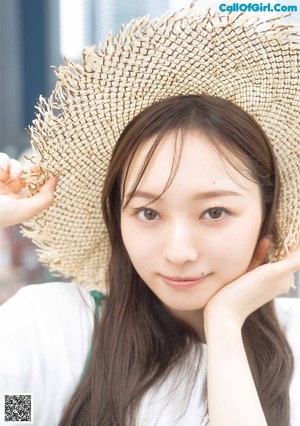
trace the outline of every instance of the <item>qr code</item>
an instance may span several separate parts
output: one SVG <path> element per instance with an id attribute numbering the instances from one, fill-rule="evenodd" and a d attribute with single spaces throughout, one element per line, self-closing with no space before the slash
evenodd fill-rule
<path id="1" fill-rule="evenodd" d="M 32 412 L 32 394 L 28 393 L 23 393 L 21 394 L 4 394 L 4 422 L 13 423 L 11 422 L 33 423 Z"/>

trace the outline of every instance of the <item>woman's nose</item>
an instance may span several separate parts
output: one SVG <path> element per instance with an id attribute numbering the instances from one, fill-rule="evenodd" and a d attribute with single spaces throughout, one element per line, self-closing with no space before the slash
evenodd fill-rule
<path id="1" fill-rule="evenodd" d="M 164 255 L 165 259 L 174 264 L 181 265 L 188 261 L 196 261 L 198 258 L 198 253 L 197 244 L 195 236 L 195 230 L 190 227 L 185 226 L 181 223 L 179 223 L 171 227 L 169 227 L 166 231 L 165 241 L 164 246 Z"/>

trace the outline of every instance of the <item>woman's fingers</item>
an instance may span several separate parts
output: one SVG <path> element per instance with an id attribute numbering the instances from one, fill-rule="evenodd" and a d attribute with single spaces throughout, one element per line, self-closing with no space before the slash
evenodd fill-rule
<path id="1" fill-rule="evenodd" d="M 224 318 L 231 319 L 242 325 L 247 316 L 271 300 L 280 295 L 288 293 L 290 286 L 290 276 L 300 269 L 300 248 L 293 250 L 282 260 L 272 263 L 268 263 L 255 267 L 262 259 L 265 252 L 268 246 L 268 241 L 263 239 L 261 243 L 257 248 L 252 264 L 252 268 L 236 279 L 221 288 L 208 302 L 205 308 L 206 313 L 213 313 Z"/>
<path id="2" fill-rule="evenodd" d="M 19 200 L 20 205 L 20 209 L 24 208 L 24 211 L 26 211 L 26 217 L 23 217 L 23 221 L 30 219 L 34 216 L 52 205 L 54 200 L 54 192 L 57 185 L 58 180 L 58 176 L 49 178 L 42 186 L 37 194 L 29 198 L 23 198 Z"/>
<path id="3" fill-rule="evenodd" d="M 43 210 L 51 206 L 54 200 L 54 192 L 57 182 L 58 177 L 53 177 L 47 180 L 43 186 L 41 186 L 38 193 L 32 197 L 28 197 L 28 192 L 24 193 L 21 190 L 26 187 L 25 179 L 23 178 L 24 172 L 30 177 L 30 174 L 38 174 L 41 170 L 39 166 L 34 164 L 24 168 L 20 162 L 14 159 L 10 159 L 8 155 L 4 153 L 0 153 L 0 226 L 4 227 L 28 221 Z"/>
<path id="4" fill-rule="evenodd" d="M 259 242 L 257 246 L 253 255 L 253 257 L 250 264 L 248 268 L 248 271 L 250 271 L 263 264 L 263 263 L 270 248 L 272 241 L 272 240 L 271 236 L 267 235 Z"/>
<path id="5" fill-rule="evenodd" d="M 21 189 L 25 187 L 25 183 L 20 180 L 23 170 L 21 163 L 17 160 L 11 159 L 4 153 L 0 153 L 0 183 L 5 184 L 5 188 L 1 184 L 1 194 L 7 194 L 11 192 L 16 194 L 20 192 Z"/>
<path id="6" fill-rule="evenodd" d="M 4 183 L 10 179 L 10 175 L 9 171 L 4 170 L 1 166 L 0 168 L 0 182 Z"/>
<path id="7" fill-rule="evenodd" d="M 290 252 L 284 259 L 277 263 L 283 268 L 283 271 L 287 270 L 287 272 L 293 273 L 298 271 L 299 269 L 300 271 L 300 248 L 296 248 L 296 249 Z"/>
<path id="8" fill-rule="evenodd" d="M 10 169 L 9 162 L 9 158 L 6 154 L 2 153 L 0 153 L 0 180 L 1 182 L 5 182 L 10 178 L 10 174 L 9 169 Z"/>
<path id="9" fill-rule="evenodd" d="M 21 176 L 23 172 L 23 168 L 20 162 L 14 159 L 10 159 L 9 163 L 10 165 L 10 176 L 11 178 L 16 180 L 20 179 Z"/>
<path id="10" fill-rule="evenodd" d="M 18 194 L 26 185 L 25 181 L 21 179 L 16 180 L 12 179 L 11 179 L 4 183 L 7 189 L 6 193 L 11 193 Z M 2 190 L 1 192 L 3 193 Z"/>
<path id="11" fill-rule="evenodd" d="M 47 181 L 40 189 L 37 194 L 29 198 L 25 196 L 21 198 L 20 196 L 10 197 L 3 201 L 3 207 L 0 213 L 0 223 L 2 227 L 9 226 L 28 221 L 43 210 L 51 206 L 54 200 L 54 193 L 58 177 L 50 177 Z M 0 196 L 1 197 L 5 197 L 5 195 Z"/>
<path id="12" fill-rule="evenodd" d="M 5 171 L 9 171 L 9 157 L 8 155 L 4 153 L 0 153 L 0 169 L 3 169 Z"/>
<path id="13" fill-rule="evenodd" d="M 258 273 L 257 278 L 261 283 L 265 283 L 265 289 L 269 288 L 271 292 L 274 291 L 273 298 L 279 296 L 279 295 L 288 293 L 290 289 L 290 281 L 289 277 L 294 273 L 300 270 L 300 248 L 288 254 L 284 259 L 273 263 L 269 263 L 257 268 L 256 270 Z"/>
<path id="14" fill-rule="evenodd" d="M 8 179 L 12 179 L 19 180 L 23 172 L 23 168 L 20 162 L 14 159 L 9 159 L 9 158 L 6 154 L 2 153 L 0 153 L 0 172 L 1 170 L 0 178 L 1 182 L 6 182 Z"/>
<path id="15" fill-rule="evenodd" d="M 277 262 L 278 268 L 278 274 L 287 274 L 297 272 L 300 268 L 300 238 L 297 245 L 297 246 L 288 254 L 281 260 Z M 247 273 L 263 264 L 263 262 L 266 256 L 271 244 L 271 237 L 267 236 L 261 240 L 256 249 L 251 262 L 248 268 Z"/>
<path id="16" fill-rule="evenodd" d="M 24 169 L 23 170 L 22 164 L 18 161 L 14 159 L 10 159 L 6 154 L 0 153 L 0 194 L 18 194 L 22 189 L 26 187 L 25 179 L 21 179 L 24 172 L 38 173 L 40 171 L 40 167 L 37 165 L 32 165 Z M 5 184 L 5 186 L 1 185 L 1 184 Z"/>

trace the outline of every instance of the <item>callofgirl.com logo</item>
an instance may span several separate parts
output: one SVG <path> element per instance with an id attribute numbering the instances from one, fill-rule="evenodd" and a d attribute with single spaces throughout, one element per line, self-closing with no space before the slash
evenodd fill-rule
<path id="1" fill-rule="evenodd" d="M 242 3 L 224 4 L 224 3 L 219 5 L 219 10 L 222 12 L 289 12 L 287 13 L 293 12 L 297 12 L 297 5 L 281 5 L 279 2 L 273 5 L 270 3 Z"/>

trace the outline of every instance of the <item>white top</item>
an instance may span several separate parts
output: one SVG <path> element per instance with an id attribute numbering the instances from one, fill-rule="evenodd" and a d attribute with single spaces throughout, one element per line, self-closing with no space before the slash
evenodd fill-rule
<path id="1" fill-rule="evenodd" d="M 0 414 L 3 420 L 3 394 L 14 393 L 12 394 L 33 393 L 33 426 L 57 426 L 61 417 L 62 411 L 72 395 L 82 375 L 93 332 L 93 313 L 95 305 L 88 288 L 72 283 L 61 283 L 57 282 L 38 285 L 30 285 L 23 288 L 0 307 L 0 395 L 1 399 Z M 203 345 L 203 362 L 193 390 L 181 378 L 186 376 L 184 370 L 174 370 L 158 389 L 148 391 L 142 400 L 138 421 L 138 426 L 180 426 L 207 425 L 206 404 L 206 345 Z M 300 299 L 277 298 L 275 304 L 279 319 L 294 352 L 295 368 L 290 390 L 291 412 L 291 426 L 298 426 L 300 422 L 300 406 L 299 402 L 300 388 Z M 167 399 L 171 401 L 168 406 L 165 402 Z M 164 399 L 167 394 L 169 398 Z"/>

